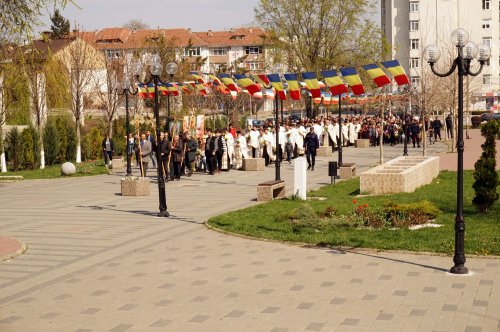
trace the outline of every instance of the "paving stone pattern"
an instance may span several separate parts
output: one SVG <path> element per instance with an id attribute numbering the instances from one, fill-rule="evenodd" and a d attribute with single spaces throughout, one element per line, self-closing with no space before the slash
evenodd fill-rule
<path id="1" fill-rule="evenodd" d="M 120 175 L 0 184 L 0 234 L 17 238 L 28 244 L 28 252 L 14 259 L 0 263 L 0 331 L 115 331 L 451 331 L 497 331 L 500 323 L 500 265 L 498 259 L 469 258 L 466 265 L 475 273 L 470 276 L 453 276 L 446 273 L 452 258 L 391 253 L 313 249 L 234 237 L 208 230 L 202 224 L 208 217 L 226 211 L 255 204 L 256 183 L 274 179 L 274 168 L 268 167 L 263 173 L 234 171 L 216 176 L 196 175 L 167 185 L 169 210 L 174 216 L 168 220 L 154 217 L 158 204 L 155 193 L 148 197 L 120 197 Z M 368 169 L 377 158 L 378 148 L 345 149 L 344 161 L 358 163 L 358 170 Z M 309 172 L 308 187 L 312 189 L 328 183 L 326 158 L 319 158 L 315 172 Z M 292 168 L 285 163 L 282 170 L 283 178 L 292 189 Z M 387 148 L 388 158 L 401 153 L 400 149 Z M 155 184 L 151 184 L 151 192 L 156 193 Z"/>

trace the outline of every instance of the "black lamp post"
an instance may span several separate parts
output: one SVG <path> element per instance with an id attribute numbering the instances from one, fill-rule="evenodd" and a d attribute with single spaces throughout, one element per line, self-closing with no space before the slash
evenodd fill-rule
<path id="1" fill-rule="evenodd" d="M 407 121 L 408 115 L 406 111 L 404 113 L 404 143 L 403 156 L 408 156 L 408 149 L 407 145 L 408 139 L 408 131 L 407 126 L 408 128 Z"/>
<path id="2" fill-rule="evenodd" d="M 451 38 L 453 43 L 457 47 L 458 55 L 454 60 L 451 68 L 445 73 L 440 73 L 435 70 L 434 65 L 438 60 L 440 56 L 440 51 L 438 47 L 434 45 L 427 46 L 424 52 L 424 57 L 429 64 L 433 73 L 440 77 L 445 77 L 451 75 L 457 68 L 458 72 L 458 137 L 457 148 L 458 152 L 457 183 L 457 208 L 455 222 L 455 239 L 454 266 L 450 269 L 450 273 L 457 274 L 467 274 L 468 270 L 465 266 L 465 251 L 464 246 L 465 224 L 463 214 L 463 153 L 464 149 L 463 132 L 463 80 L 464 76 L 478 76 L 482 70 L 483 66 L 490 56 L 490 49 L 488 45 L 482 44 L 478 46 L 473 42 L 469 40 L 469 36 L 467 31 L 463 29 L 457 29 L 453 31 Z M 471 71 L 471 60 L 477 57 L 481 67 L 475 72 Z"/>
<path id="3" fill-rule="evenodd" d="M 125 96 L 126 121 L 126 133 L 127 139 L 126 137 L 127 143 L 126 147 L 127 161 L 127 171 L 126 176 L 132 176 L 131 159 L 131 155 L 129 152 L 129 142 L 131 131 L 130 131 L 129 108 L 129 95 L 135 95 L 138 93 L 138 89 L 133 90 L 130 84 L 128 77 L 126 77 L 123 86 L 118 83 L 114 91 L 120 96 Z"/>
<path id="4" fill-rule="evenodd" d="M 166 82 L 161 81 L 160 76 L 163 72 L 163 68 L 160 57 L 157 53 L 151 56 L 150 63 L 150 68 L 151 78 L 146 82 L 141 82 L 139 76 L 142 71 L 142 66 L 139 62 L 135 64 L 134 71 L 136 75 L 136 78 L 139 83 L 147 85 L 153 82 L 154 86 L 154 114 L 156 122 L 156 154 L 158 159 L 157 166 L 158 189 L 159 193 L 159 210 L 158 217 L 169 217 L 169 213 L 167 211 L 166 194 L 165 187 L 165 181 L 163 173 L 163 164 L 161 158 L 161 134 L 159 110 L 158 84 L 166 85 Z M 168 74 L 172 76 L 177 72 L 177 65 L 174 63 L 169 63 L 166 67 Z"/>

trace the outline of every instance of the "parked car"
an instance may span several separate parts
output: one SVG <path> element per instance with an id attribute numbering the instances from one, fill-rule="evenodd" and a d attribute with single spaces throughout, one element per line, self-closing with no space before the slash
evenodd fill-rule
<path id="1" fill-rule="evenodd" d="M 484 113 L 480 116 L 475 116 L 471 117 L 471 119 L 472 127 L 475 128 L 479 127 L 481 123 L 484 123 L 489 121 L 492 119 L 499 121 L 500 121 L 500 113 L 496 113 L 486 112 L 488 113 Z"/>

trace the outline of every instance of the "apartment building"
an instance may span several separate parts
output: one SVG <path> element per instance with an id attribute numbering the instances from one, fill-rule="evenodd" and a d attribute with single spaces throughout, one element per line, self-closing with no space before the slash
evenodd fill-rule
<path id="1" fill-rule="evenodd" d="M 382 29 L 388 42 L 392 45 L 392 52 L 391 57 L 399 60 L 409 75 L 413 84 L 418 86 L 422 78 L 422 70 L 424 66 L 428 66 L 422 58 L 422 53 L 425 47 L 430 44 L 437 44 L 442 50 L 451 49 L 450 35 L 455 28 L 465 28 L 469 33 L 470 39 L 478 44 L 485 43 L 491 46 L 491 57 L 482 72 L 474 92 L 477 103 L 477 108 L 490 109 L 493 105 L 498 105 L 498 92 L 500 88 L 500 46 L 498 42 L 500 35 L 500 12 L 499 1 L 487 0 L 381 0 L 381 21 Z"/>
<path id="2" fill-rule="evenodd" d="M 221 31 L 194 32 L 189 29 L 159 29 L 134 31 L 124 28 L 108 28 L 98 31 L 81 33 L 84 39 L 91 43 L 105 54 L 107 58 L 119 58 L 137 51 L 143 54 L 147 54 L 152 41 L 162 37 L 170 45 L 175 48 L 178 57 L 183 57 L 192 62 L 192 70 L 204 72 L 214 72 L 236 66 L 245 68 L 250 71 L 258 71 L 264 69 L 265 59 L 264 31 L 259 28 L 244 28 Z M 206 60 L 200 64 L 199 58 Z"/>

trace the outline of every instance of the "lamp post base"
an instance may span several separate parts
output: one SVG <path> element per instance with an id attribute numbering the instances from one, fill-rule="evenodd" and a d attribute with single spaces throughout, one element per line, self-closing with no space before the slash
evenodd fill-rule
<path id="1" fill-rule="evenodd" d="M 169 213 L 166 211 L 161 211 L 156 215 L 159 217 L 163 217 L 167 218 L 169 217 Z"/>
<path id="2" fill-rule="evenodd" d="M 450 271 L 451 274 L 468 274 L 469 271 L 468 270 L 463 264 L 458 264 L 460 265 L 456 265 L 451 268 Z"/>

